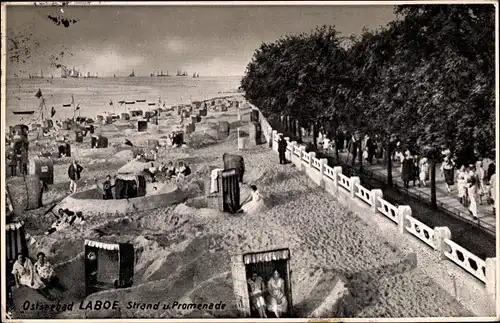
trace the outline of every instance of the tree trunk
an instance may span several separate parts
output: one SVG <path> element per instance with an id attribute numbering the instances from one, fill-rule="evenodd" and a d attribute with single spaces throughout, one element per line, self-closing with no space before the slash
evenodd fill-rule
<path id="1" fill-rule="evenodd" d="M 392 145 L 390 141 L 389 140 L 387 147 L 386 155 L 387 161 L 387 182 L 390 187 L 394 186 L 393 185 L 392 170 Z"/>
<path id="2" fill-rule="evenodd" d="M 297 123 L 295 119 L 292 119 L 292 127 L 293 137 L 294 137 L 293 139 L 294 141 L 297 136 Z"/>
<path id="3" fill-rule="evenodd" d="M 430 176 L 431 196 L 431 204 L 432 208 L 437 209 L 436 189 L 436 163 L 433 161 L 431 161 L 429 167 L 430 165 Z"/>
<path id="4" fill-rule="evenodd" d="M 316 123 L 312 123 L 312 128 L 313 132 L 312 130 L 313 140 L 313 144 L 315 151 L 317 148 L 317 140 L 318 132 Z"/>
<path id="5" fill-rule="evenodd" d="M 361 173 L 363 170 L 363 153 L 362 140 L 361 140 L 359 141 L 358 142 L 358 151 L 359 167 Z"/>

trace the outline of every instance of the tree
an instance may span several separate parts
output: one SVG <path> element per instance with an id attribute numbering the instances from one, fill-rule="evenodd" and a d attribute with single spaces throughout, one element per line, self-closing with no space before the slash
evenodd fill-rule
<path id="1" fill-rule="evenodd" d="M 250 63 L 247 67 L 247 72 L 241 83 L 241 88 L 245 90 L 247 99 L 251 102 L 261 107 L 268 116 L 288 115 L 299 121 L 302 127 L 312 124 L 314 131 L 314 142 L 316 146 L 317 129 L 319 125 L 326 121 L 336 121 L 342 114 L 339 110 L 343 107 L 335 102 L 335 96 L 332 95 L 346 78 L 345 74 L 347 67 L 346 52 L 341 46 L 341 40 L 337 31 L 332 27 L 317 27 L 312 33 L 284 37 L 271 44 L 263 44 L 255 53 Z"/>

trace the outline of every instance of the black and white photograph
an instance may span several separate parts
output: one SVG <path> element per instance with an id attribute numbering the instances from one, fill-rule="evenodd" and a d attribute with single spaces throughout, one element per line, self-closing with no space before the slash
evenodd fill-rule
<path id="1" fill-rule="evenodd" d="M 220 319 L 290 322 L 330 319 L 355 322 L 412 320 L 445 321 L 499 321 L 498 206 L 498 5 L 497 1 L 314 1 L 124 2 L 7 2 L 1 4 L 1 106 L 2 168 L 1 321 L 59 320 L 84 321 L 189 320 L 215 322 Z"/>

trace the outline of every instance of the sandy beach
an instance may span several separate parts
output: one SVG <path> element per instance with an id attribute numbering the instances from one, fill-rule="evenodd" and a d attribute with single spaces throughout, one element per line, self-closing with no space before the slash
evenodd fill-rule
<path id="1" fill-rule="evenodd" d="M 56 272 L 64 284 L 72 286 L 64 297 L 65 301 L 116 300 L 123 304 L 118 311 L 86 311 L 77 309 L 61 313 L 26 311 L 19 314 L 19 318 L 111 318 L 237 317 L 231 276 L 230 255 L 279 248 L 291 248 L 291 258 L 293 302 L 297 317 L 304 317 L 329 295 L 335 276 L 344 277 L 354 303 L 343 317 L 404 317 L 469 316 L 473 315 L 441 288 L 401 251 L 391 245 L 383 236 L 291 165 L 279 165 L 277 156 L 266 144 L 237 151 L 237 128 L 246 129 L 249 123 L 238 121 L 236 109 L 225 112 L 209 112 L 196 127 L 195 132 L 186 138 L 187 148 L 162 148 L 155 163 L 183 161 L 191 167 L 193 174 L 181 188 L 186 196 L 186 202 L 160 209 L 125 214 L 84 212 L 87 223 L 48 236 L 42 235 L 54 220 L 52 214 L 42 215 L 47 207 L 25 212 L 19 216 L 26 224 L 27 231 L 38 241 L 31 246 L 30 256 L 44 250 L 52 264 L 57 264 Z M 79 191 L 88 189 L 125 164 L 133 157 L 133 152 L 121 146 L 126 137 L 137 147 L 144 147 L 149 139 L 162 139 L 169 134 L 180 120 L 175 111 L 162 113 L 158 126 L 151 126 L 146 133 L 137 133 L 135 121 L 120 121 L 98 128 L 97 132 L 109 138 L 110 147 L 105 149 L 90 149 L 90 139 L 86 137 L 83 144 L 71 144 L 74 154 L 84 168 Z M 82 263 L 84 239 L 101 239 L 132 242 L 136 251 L 134 283 L 130 288 L 105 291 L 85 297 L 82 293 L 83 275 Z M 236 153 L 244 157 L 246 169 L 241 190 L 242 200 L 250 194 L 249 184 L 256 185 L 264 196 L 267 209 L 259 214 L 247 215 L 232 215 L 223 213 L 211 207 L 206 195 L 211 170 L 223 166 L 222 153 Z M 125 305 L 130 301 L 150 303 L 163 302 L 222 302 L 228 305 L 224 310 L 151 310 L 129 309 Z M 71 158 L 54 160 L 54 183 L 43 197 L 44 206 L 61 201 L 68 193 L 67 169 Z M 25 197 L 22 178 L 13 178 L 6 180 L 19 208 Z M 16 304 L 21 305 L 24 300 L 48 302 L 23 286 L 14 292 Z M 217 141 L 217 121 L 230 121 L 230 135 L 225 139 Z M 248 115 L 249 110 L 240 112 Z"/>

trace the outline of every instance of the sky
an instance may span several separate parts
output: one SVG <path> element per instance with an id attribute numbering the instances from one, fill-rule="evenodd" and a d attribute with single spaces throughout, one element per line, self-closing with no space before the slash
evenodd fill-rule
<path id="1" fill-rule="evenodd" d="M 310 5 L 294 6 L 209 6 L 84 6 L 78 7 L 68 6 L 60 7 L 18 6 L 12 4 L 7 7 L 6 22 L 8 39 L 25 39 L 24 43 L 18 41 L 14 50 L 13 43 L 8 40 L 10 54 L 18 54 L 19 62 L 7 61 L 7 76 L 25 76 L 29 73 L 39 73 L 40 69 L 47 75 L 60 76 L 60 70 L 51 67 L 51 63 L 59 63 L 101 76 L 126 76 L 134 69 L 136 76 L 147 76 L 155 70 L 163 69 L 171 74 L 178 70 L 186 71 L 190 74 L 196 72 L 203 76 L 242 76 L 255 50 L 263 42 L 271 42 L 287 34 L 297 34 L 310 31 L 320 25 L 334 25 L 342 35 L 360 34 L 364 27 L 372 29 L 385 25 L 396 18 L 391 5 L 367 6 Z M 73 19 L 78 21 L 66 27 L 58 25 L 48 18 L 49 15 L 55 18 Z"/>

